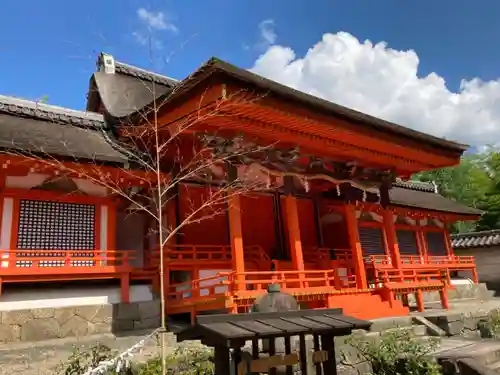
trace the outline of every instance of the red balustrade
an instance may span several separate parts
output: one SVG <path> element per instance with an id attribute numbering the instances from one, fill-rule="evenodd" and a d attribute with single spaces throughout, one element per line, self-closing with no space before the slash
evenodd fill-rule
<path id="1" fill-rule="evenodd" d="M 0 250 L 1 257 L 0 266 L 0 296 L 2 292 L 2 283 L 8 283 L 62 281 L 97 279 L 121 279 L 121 302 L 128 302 L 130 296 L 129 287 L 130 275 L 134 269 L 132 262 L 135 258 L 135 251 L 129 250 L 36 250 L 14 249 L 12 250 Z"/>
<path id="2" fill-rule="evenodd" d="M 304 291 L 311 292 L 319 288 L 326 288 L 332 291 L 336 289 L 342 289 L 355 288 L 355 276 L 340 277 L 335 270 L 306 270 L 304 271 L 281 271 L 247 272 L 242 273 L 230 272 L 220 272 L 213 276 L 170 285 L 167 297 L 171 300 L 185 301 L 186 298 L 208 297 L 209 296 L 231 294 L 245 294 L 252 295 L 264 293 L 270 284 L 279 284 L 282 290 L 288 292 L 297 292 Z M 244 288 L 239 288 L 236 286 L 244 284 Z"/>
<path id="3" fill-rule="evenodd" d="M 184 245 L 171 245 L 165 246 L 164 259 L 172 263 L 195 263 L 206 264 L 206 262 L 230 262 L 232 259 L 231 247 L 228 245 L 196 245 L 186 244 Z M 260 246 L 244 246 L 245 260 L 256 264 L 257 268 L 271 269 L 271 259 Z M 160 251 L 157 249 L 153 251 L 151 259 L 153 266 L 158 266 L 160 258 Z"/>
<path id="4" fill-rule="evenodd" d="M 12 275 L 49 274 L 69 274 L 77 272 L 92 273 L 100 273 L 104 270 L 125 271 L 131 271 L 133 267 L 131 263 L 135 258 L 135 251 L 128 250 L 36 250 L 14 249 L 16 250 L 0 250 L 1 257 L 0 270 L 0 276 Z"/>

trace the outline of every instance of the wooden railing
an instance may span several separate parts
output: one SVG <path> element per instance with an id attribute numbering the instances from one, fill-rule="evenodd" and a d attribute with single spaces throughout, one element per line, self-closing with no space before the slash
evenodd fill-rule
<path id="1" fill-rule="evenodd" d="M 197 261 L 201 262 L 208 261 L 231 261 L 231 246 L 209 245 L 167 245 L 164 250 L 164 256 L 166 260 L 175 261 Z M 160 255 L 159 248 L 153 251 L 152 258 L 153 262 L 159 263 Z"/>
<path id="2" fill-rule="evenodd" d="M 183 245 L 169 245 L 165 247 L 164 256 L 165 260 L 173 262 L 190 262 L 194 263 L 213 262 L 230 262 L 232 259 L 231 247 L 228 245 L 192 245 L 187 244 Z M 272 262 L 270 258 L 260 246 L 244 246 L 245 261 L 256 262 L 259 268 L 268 269 L 270 270 Z M 160 258 L 160 251 L 157 249 L 152 252 L 152 266 L 158 265 Z"/>
<path id="3" fill-rule="evenodd" d="M 135 259 L 135 251 L 129 250 L 34 250 L 16 249 L 14 250 L 0 250 L 1 261 L 0 262 L 0 275 L 9 275 L 33 273 L 34 274 L 41 272 L 45 274 L 51 273 L 56 274 L 80 272 L 90 273 L 94 272 L 99 273 L 102 268 L 109 267 L 128 269 L 132 268 L 131 261 Z"/>
<path id="4" fill-rule="evenodd" d="M 131 263 L 135 258 L 135 251 L 129 250 L 38 250 L 13 249 L 15 250 L 0 250 L 0 296 L 2 292 L 3 283 L 66 281 L 100 279 L 120 279 L 120 289 L 121 301 L 127 304 L 130 300 L 130 275 L 135 268 Z"/>
<path id="5" fill-rule="evenodd" d="M 434 265 L 457 266 L 475 266 L 475 260 L 473 256 L 427 256 L 427 257 L 416 255 L 400 255 L 401 263 L 404 265 L 427 265 L 431 266 Z M 391 257 L 387 255 L 372 255 L 365 258 L 365 263 L 373 265 L 391 265 L 392 263 Z"/>
<path id="6" fill-rule="evenodd" d="M 304 258 L 312 262 L 318 263 L 328 261 L 326 262 L 330 262 L 335 260 L 340 262 L 344 262 L 348 263 L 352 261 L 352 251 L 349 249 L 335 249 L 319 247 L 307 247 L 303 249 L 303 254 Z M 333 252 L 335 259 L 332 259 L 331 252 Z"/>
<path id="7" fill-rule="evenodd" d="M 445 271 L 437 269 L 422 270 L 410 269 L 379 269 L 376 273 L 378 283 L 390 283 L 413 282 L 424 282 L 437 281 L 444 281 L 449 285 L 449 273 Z"/>
<path id="8" fill-rule="evenodd" d="M 356 287 L 356 281 L 354 276 L 344 277 L 338 277 L 336 270 L 306 270 L 304 271 L 282 271 L 248 272 L 241 273 L 231 272 L 220 272 L 213 276 L 170 285 L 167 295 L 167 299 L 181 301 L 186 298 L 196 298 L 206 296 L 225 295 L 229 296 L 235 293 L 252 294 L 260 294 L 264 292 L 270 284 L 279 284 L 284 292 L 310 292 L 319 288 L 325 288 L 324 292 L 331 291 L 337 289 L 348 289 Z"/>

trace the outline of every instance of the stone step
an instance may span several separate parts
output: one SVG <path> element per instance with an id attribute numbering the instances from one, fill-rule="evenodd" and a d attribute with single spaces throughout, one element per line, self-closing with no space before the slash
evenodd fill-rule
<path id="1" fill-rule="evenodd" d="M 496 365 L 500 360 L 500 342 L 496 341 L 487 341 L 475 342 L 457 339 L 446 339 L 444 340 L 449 346 L 455 344 L 455 347 L 447 348 L 442 345 L 440 349 L 435 354 L 439 363 L 446 367 L 447 366 L 454 365 L 458 359 L 465 358 L 472 358 L 479 364 L 491 368 L 491 367 L 498 368 Z"/>
<path id="2" fill-rule="evenodd" d="M 496 373 L 500 374 L 500 361 L 497 361 L 487 366 L 488 368 Z"/>

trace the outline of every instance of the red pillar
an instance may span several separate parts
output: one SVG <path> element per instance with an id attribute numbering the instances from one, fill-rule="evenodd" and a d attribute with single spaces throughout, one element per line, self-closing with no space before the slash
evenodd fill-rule
<path id="1" fill-rule="evenodd" d="M 384 227 L 386 236 L 387 244 L 391 256 L 392 264 L 395 268 L 401 268 L 401 260 L 399 247 L 394 222 L 394 214 L 389 210 L 385 210 L 383 215 L 384 219 Z"/>
<path id="2" fill-rule="evenodd" d="M 237 283 L 236 288 L 238 290 L 243 290 L 247 288 L 244 283 L 245 279 L 243 273 L 245 272 L 244 251 L 243 244 L 241 218 L 241 204 L 240 195 L 232 191 L 228 191 L 228 209 L 229 225 L 230 239 L 232 256 L 233 270 L 237 273 L 236 279 Z"/>
<path id="3" fill-rule="evenodd" d="M 446 226 L 445 226 L 443 234 L 445 238 L 444 239 L 447 255 L 448 257 L 452 257 L 454 256 L 454 252 L 452 247 L 451 236 Z"/>
<path id="4" fill-rule="evenodd" d="M 358 222 L 356 216 L 356 212 L 355 207 L 351 204 L 346 204 L 344 207 L 345 218 L 348 232 L 350 245 L 352 250 L 353 261 L 355 266 L 356 281 L 358 289 L 368 289 L 367 278 L 359 235 Z"/>
<path id="5" fill-rule="evenodd" d="M 428 252 L 426 238 L 425 233 L 422 228 L 418 228 L 420 229 L 416 232 L 418 243 L 420 256 L 422 260 L 423 263 L 427 263 L 428 259 Z"/>
<path id="6" fill-rule="evenodd" d="M 298 215 L 297 201 L 294 196 L 289 195 L 285 197 L 285 205 L 287 225 L 290 250 L 293 266 L 295 270 L 302 271 L 304 270 L 304 264 L 302 246 L 300 234 L 300 227 Z"/>

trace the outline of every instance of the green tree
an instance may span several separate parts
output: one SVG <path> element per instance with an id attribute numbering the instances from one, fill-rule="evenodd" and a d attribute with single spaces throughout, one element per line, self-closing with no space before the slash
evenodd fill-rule
<path id="1" fill-rule="evenodd" d="M 483 230 L 500 229 L 500 153 L 498 148 L 493 147 L 489 147 L 487 151 L 483 155 L 483 162 L 484 169 L 488 176 L 489 180 L 488 187 L 478 208 L 482 209 L 485 213 L 478 222 L 476 226 L 477 230 Z"/>
<path id="2" fill-rule="evenodd" d="M 436 183 L 440 194 L 448 198 L 468 206 L 484 210 L 489 211 L 491 203 L 488 198 L 488 194 L 491 190 L 492 181 L 489 170 L 492 168 L 487 166 L 492 164 L 491 159 L 499 155 L 495 150 L 484 154 L 473 154 L 464 156 L 458 166 L 451 167 L 418 173 L 412 177 L 420 181 Z M 458 222 L 452 228 L 452 232 L 468 232 L 476 230 L 477 224 L 473 222 Z M 498 169 L 500 172 L 500 156 L 498 159 Z M 500 208 L 500 199 L 499 201 L 499 210 Z"/>

